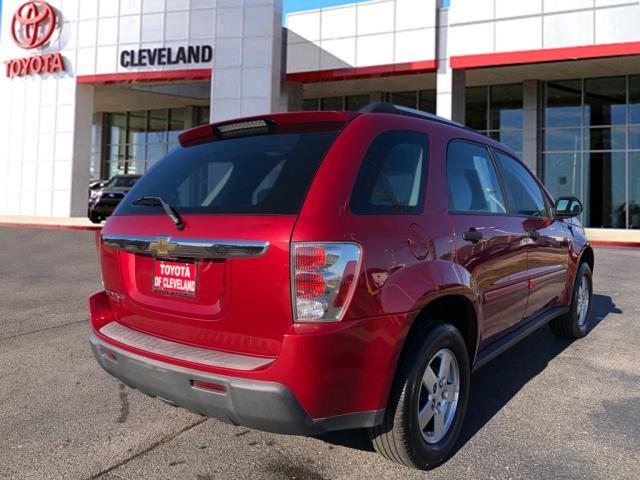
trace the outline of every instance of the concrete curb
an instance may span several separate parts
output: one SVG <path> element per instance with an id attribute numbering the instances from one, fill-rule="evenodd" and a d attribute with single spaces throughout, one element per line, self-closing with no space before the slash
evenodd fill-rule
<path id="1" fill-rule="evenodd" d="M 102 229 L 102 225 L 89 226 L 79 225 L 44 224 L 13 222 L 0 222 L 0 227 L 16 228 L 35 229 L 65 230 L 88 231 L 98 231 Z"/>

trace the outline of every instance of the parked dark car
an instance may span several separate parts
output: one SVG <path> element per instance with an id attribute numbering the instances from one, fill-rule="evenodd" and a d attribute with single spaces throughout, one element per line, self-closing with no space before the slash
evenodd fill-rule
<path id="1" fill-rule="evenodd" d="M 107 182 L 103 182 L 97 181 L 90 184 L 90 192 L 88 210 L 88 217 L 94 223 L 99 223 L 111 215 L 120 202 L 129 191 L 141 177 L 141 175 L 116 175 Z"/>
<path id="2" fill-rule="evenodd" d="M 337 112 L 284 113 L 203 126 L 180 135 L 181 146 L 167 155 L 135 186 L 101 231 L 99 245 L 104 289 L 90 297 L 91 345 L 99 365 L 124 383 L 165 402 L 238 425 L 280 433 L 313 435 L 333 430 L 366 428 L 377 451 L 388 459 L 413 468 L 430 469 L 446 460 L 453 450 L 467 410 L 471 373 L 546 323 L 555 335 L 578 339 L 589 332 L 594 254 L 577 219 L 583 208 L 576 197 L 562 197 L 555 202 L 542 185 L 506 145 L 438 117 L 387 104 L 374 104 L 357 113 Z"/>

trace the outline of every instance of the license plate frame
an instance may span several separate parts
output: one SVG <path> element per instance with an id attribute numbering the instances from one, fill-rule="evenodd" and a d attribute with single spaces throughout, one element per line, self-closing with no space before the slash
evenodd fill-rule
<path id="1" fill-rule="evenodd" d="M 198 263 L 194 261 L 169 260 L 154 258 L 153 264 L 152 287 L 153 293 L 158 295 L 196 299 L 197 294 L 197 289 L 198 281 L 197 277 L 198 267 Z"/>

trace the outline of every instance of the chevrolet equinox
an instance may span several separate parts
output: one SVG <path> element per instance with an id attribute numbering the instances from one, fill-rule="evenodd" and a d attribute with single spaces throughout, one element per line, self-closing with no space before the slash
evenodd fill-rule
<path id="1" fill-rule="evenodd" d="M 553 198 L 510 149 L 495 141 L 443 118 L 379 102 L 356 113 L 330 112 L 283 113 L 206 125 L 183 133 L 178 146 L 136 183 L 97 237 L 104 289 L 90 297 L 91 345 L 99 365 L 126 384 L 170 404 L 233 424 L 279 433 L 309 435 L 343 429 L 367 429 L 375 449 L 386 458 L 413 468 L 430 469 L 446 460 L 459 436 L 468 404 L 471 373 L 546 323 L 556 336 L 581 338 L 589 331 L 594 255 L 578 219 L 583 209 L 577 197 Z"/>

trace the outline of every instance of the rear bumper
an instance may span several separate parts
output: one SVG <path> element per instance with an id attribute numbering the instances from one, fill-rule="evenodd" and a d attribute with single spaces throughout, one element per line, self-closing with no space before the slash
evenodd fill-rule
<path id="1" fill-rule="evenodd" d="M 293 393 L 285 386 L 279 383 L 219 375 L 179 366 L 141 356 L 114 346 L 91 334 L 90 342 L 94 355 L 103 369 L 126 384 L 148 395 L 159 398 L 167 403 L 185 408 L 195 413 L 216 418 L 228 423 L 278 433 L 302 435 L 314 435 L 333 430 L 370 427 L 382 423 L 384 410 L 373 410 L 314 419 L 307 413 Z M 194 386 L 193 381 L 212 384 L 222 387 L 220 392 L 201 389 Z"/>

